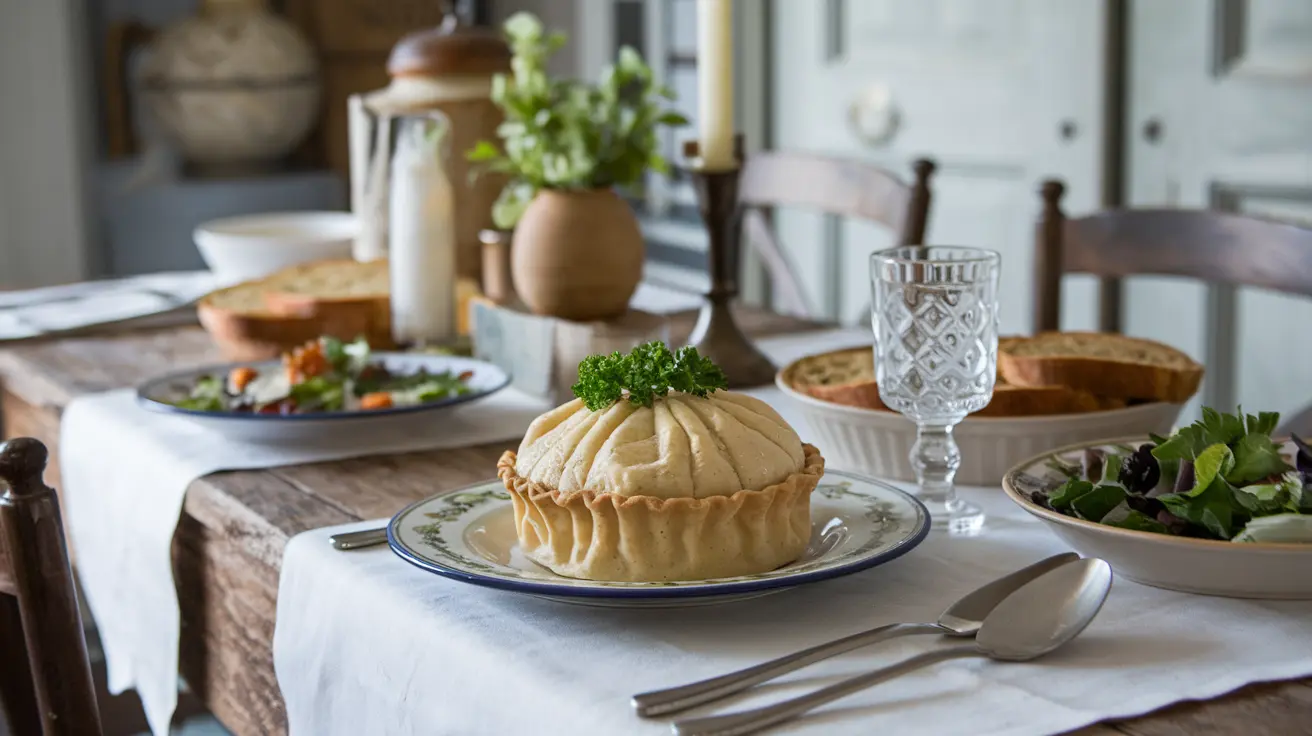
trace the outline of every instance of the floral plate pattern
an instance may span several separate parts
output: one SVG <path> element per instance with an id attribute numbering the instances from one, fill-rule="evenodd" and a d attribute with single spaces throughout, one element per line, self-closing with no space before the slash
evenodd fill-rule
<path id="1" fill-rule="evenodd" d="M 395 553 L 421 569 L 464 582 L 583 605 L 668 607 L 711 604 L 756 597 L 804 584 L 846 575 L 893 560 L 917 546 L 929 532 L 929 513 L 914 497 L 889 485 L 857 475 L 828 470 L 812 497 L 812 539 L 802 559 L 778 569 L 764 573 L 703 581 L 638 583 L 577 580 L 561 576 L 527 559 L 518 548 L 509 493 L 495 480 L 433 496 L 403 510 L 393 518 L 388 527 L 389 544 Z"/>

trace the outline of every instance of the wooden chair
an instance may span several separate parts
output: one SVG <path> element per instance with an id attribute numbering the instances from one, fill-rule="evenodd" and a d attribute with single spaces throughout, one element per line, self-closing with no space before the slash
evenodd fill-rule
<path id="1" fill-rule="evenodd" d="M 746 157 L 740 182 L 739 201 L 744 209 L 744 234 L 760 255 L 778 307 L 795 314 L 817 318 L 823 317 L 807 299 L 790 261 L 774 237 L 766 211 L 778 207 L 807 209 L 827 214 L 856 218 L 880 224 L 897 232 L 899 245 L 924 243 L 931 200 L 929 180 L 936 167 L 932 161 L 921 159 L 913 163 L 915 181 L 909 185 L 890 172 L 864 163 L 803 153 L 774 151 L 754 153 Z"/>
<path id="2" fill-rule="evenodd" d="M 44 445 L 32 438 L 16 438 L 0 445 L 0 644 L 4 660 L 0 668 L 0 698 L 14 734 L 44 734 L 97 735 L 102 733 L 92 676 L 56 493 L 41 481 L 49 455 Z"/>
<path id="3" fill-rule="evenodd" d="M 1312 230 L 1264 219 L 1219 212 L 1172 209 L 1134 209 L 1105 211 L 1078 218 L 1067 218 L 1059 207 L 1065 188 L 1061 181 L 1047 180 L 1041 186 L 1042 210 L 1036 233 L 1034 314 L 1034 331 L 1059 330 L 1062 276 L 1069 273 L 1091 274 L 1103 278 L 1099 323 L 1100 331 L 1120 332 L 1122 324 L 1118 279 L 1140 275 L 1163 275 L 1187 277 L 1213 283 L 1259 288 L 1312 298 Z M 1229 356 L 1235 354 L 1233 341 L 1215 352 Z M 1312 407 L 1301 420 L 1312 426 Z M 1296 418 L 1281 428 L 1287 431 L 1300 420 Z M 1217 335 L 1232 341 L 1233 335 Z"/>

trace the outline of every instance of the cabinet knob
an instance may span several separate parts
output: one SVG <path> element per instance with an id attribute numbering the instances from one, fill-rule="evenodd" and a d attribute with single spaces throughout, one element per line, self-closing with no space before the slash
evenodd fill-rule
<path id="1" fill-rule="evenodd" d="M 1078 125 L 1072 120 L 1067 119 L 1061 122 L 1059 126 L 1059 135 L 1063 141 L 1071 141 L 1075 139 L 1078 133 Z"/>
<path id="2" fill-rule="evenodd" d="M 888 143 L 895 135 L 900 122 L 900 116 L 889 89 L 885 84 L 875 84 L 864 91 L 848 106 L 848 125 L 853 134 L 868 145 L 882 145 Z"/>

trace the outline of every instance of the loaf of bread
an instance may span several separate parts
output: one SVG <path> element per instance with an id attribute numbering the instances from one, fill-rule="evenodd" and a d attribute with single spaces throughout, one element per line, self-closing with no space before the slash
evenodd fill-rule
<path id="1" fill-rule="evenodd" d="M 1183 352 L 1158 342 L 1111 333 L 1073 332 L 1051 332 L 1008 343 L 999 353 L 999 373 L 1010 384 L 1021 386 L 1064 386 L 1102 397 L 1121 399 L 1183 403 L 1195 394 L 1203 377 L 1203 367 Z"/>
<path id="2" fill-rule="evenodd" d="M 219 290 L 201 299 L 198 305 L 199 319 L 226 357 L 235 361 L 273 359 L 286 350 L 321 336 L 330 336 L 349 341 L 363 335 L 375 349 L 392 347 L 387 261 L 363 262 L 332 260 L 294 266 L 264 278 Z"/>
<path id="3" fill-rule="evenodd" d="M 995 387 L 991 401 L 986 407 L 972 415 L 983 417 L 1015 417 L 1084 413 L 1119 408 L 1126 406 L 1125 400 L 1101 397 L 1064 386 L 1042 386 L 1030 387 L 1016 386 L 999 380 Z"/>
<path id="4" fill-rule="evenodd" d="M 875 376 L 872 347 L 867 346 L 823 353 L 802 358 L 785 369 L 784 381 L 798 391 L 818 399 L 849 406 L 877 410 L 889 410 L 880 397 Z M 1026 387 L 1007 384 L 1000 375 L 991 402 L 974 416 L 1011 417 L 1082 413 L 1123 407 L 1126 401 L 1101 397 L 1060 385 Z M 1022 338 L 1005 337 L 1000 339 L 1000 346 L 1004 346 Z"/>

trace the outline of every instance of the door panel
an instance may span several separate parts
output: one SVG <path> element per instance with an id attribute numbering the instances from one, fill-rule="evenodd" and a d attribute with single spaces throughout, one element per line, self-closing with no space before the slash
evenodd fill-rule
<path id="1" fill-rule="evenodd" d="M 1105 10 L 1102 0 L 1051 3 L 1046 0 L 820 0 L 775 0 L 773 31 L 775 54 L 773 115 L 775 147 L 863 159 L 909 176 L 910 161 L 925 155 L 938 161 L 928 239 L 931 243 L 986 246 L 1003 254 L 1002 331 L 1025 332 L 1030 324 L 1033 224 L 1038 209 L 1037 184 L 1049 175 L 1066 179 L 1070 190 L 1067 201 L 1075 211 L 1097 205 L 1102 186 Z M 825 218 L 779 213 L 780 239 L 798 264 L 812 300 L 849 322 L 865 322 L 862 306 L 869 302 L 868 253 L 891 242 L 889 235 L 865 224 L 834 224 Z M 1071 324 L 1091 324 L 1094 292 L 1090 283 L 1076 283 L 1067 298 Z"/>
<path id="2" fill-rule="evenodd" d="M 1135 206 L 1201 207 L 1312 222 L 1312 5 L 1305 0 L 1134 0 L 1131 5 L 1130 78 L 1129 200 Z M 1197 404 L 1290 411 L 1312 400 L 1312 347 L 1295 326 L 1312 323 L 1312 301 L 1258 292 L 1186 285 L 1161 279 L 1136 279 L 1127 284 L 1127 331 L 1177 344 L 1207 362 L 1208 376 Z"/>

